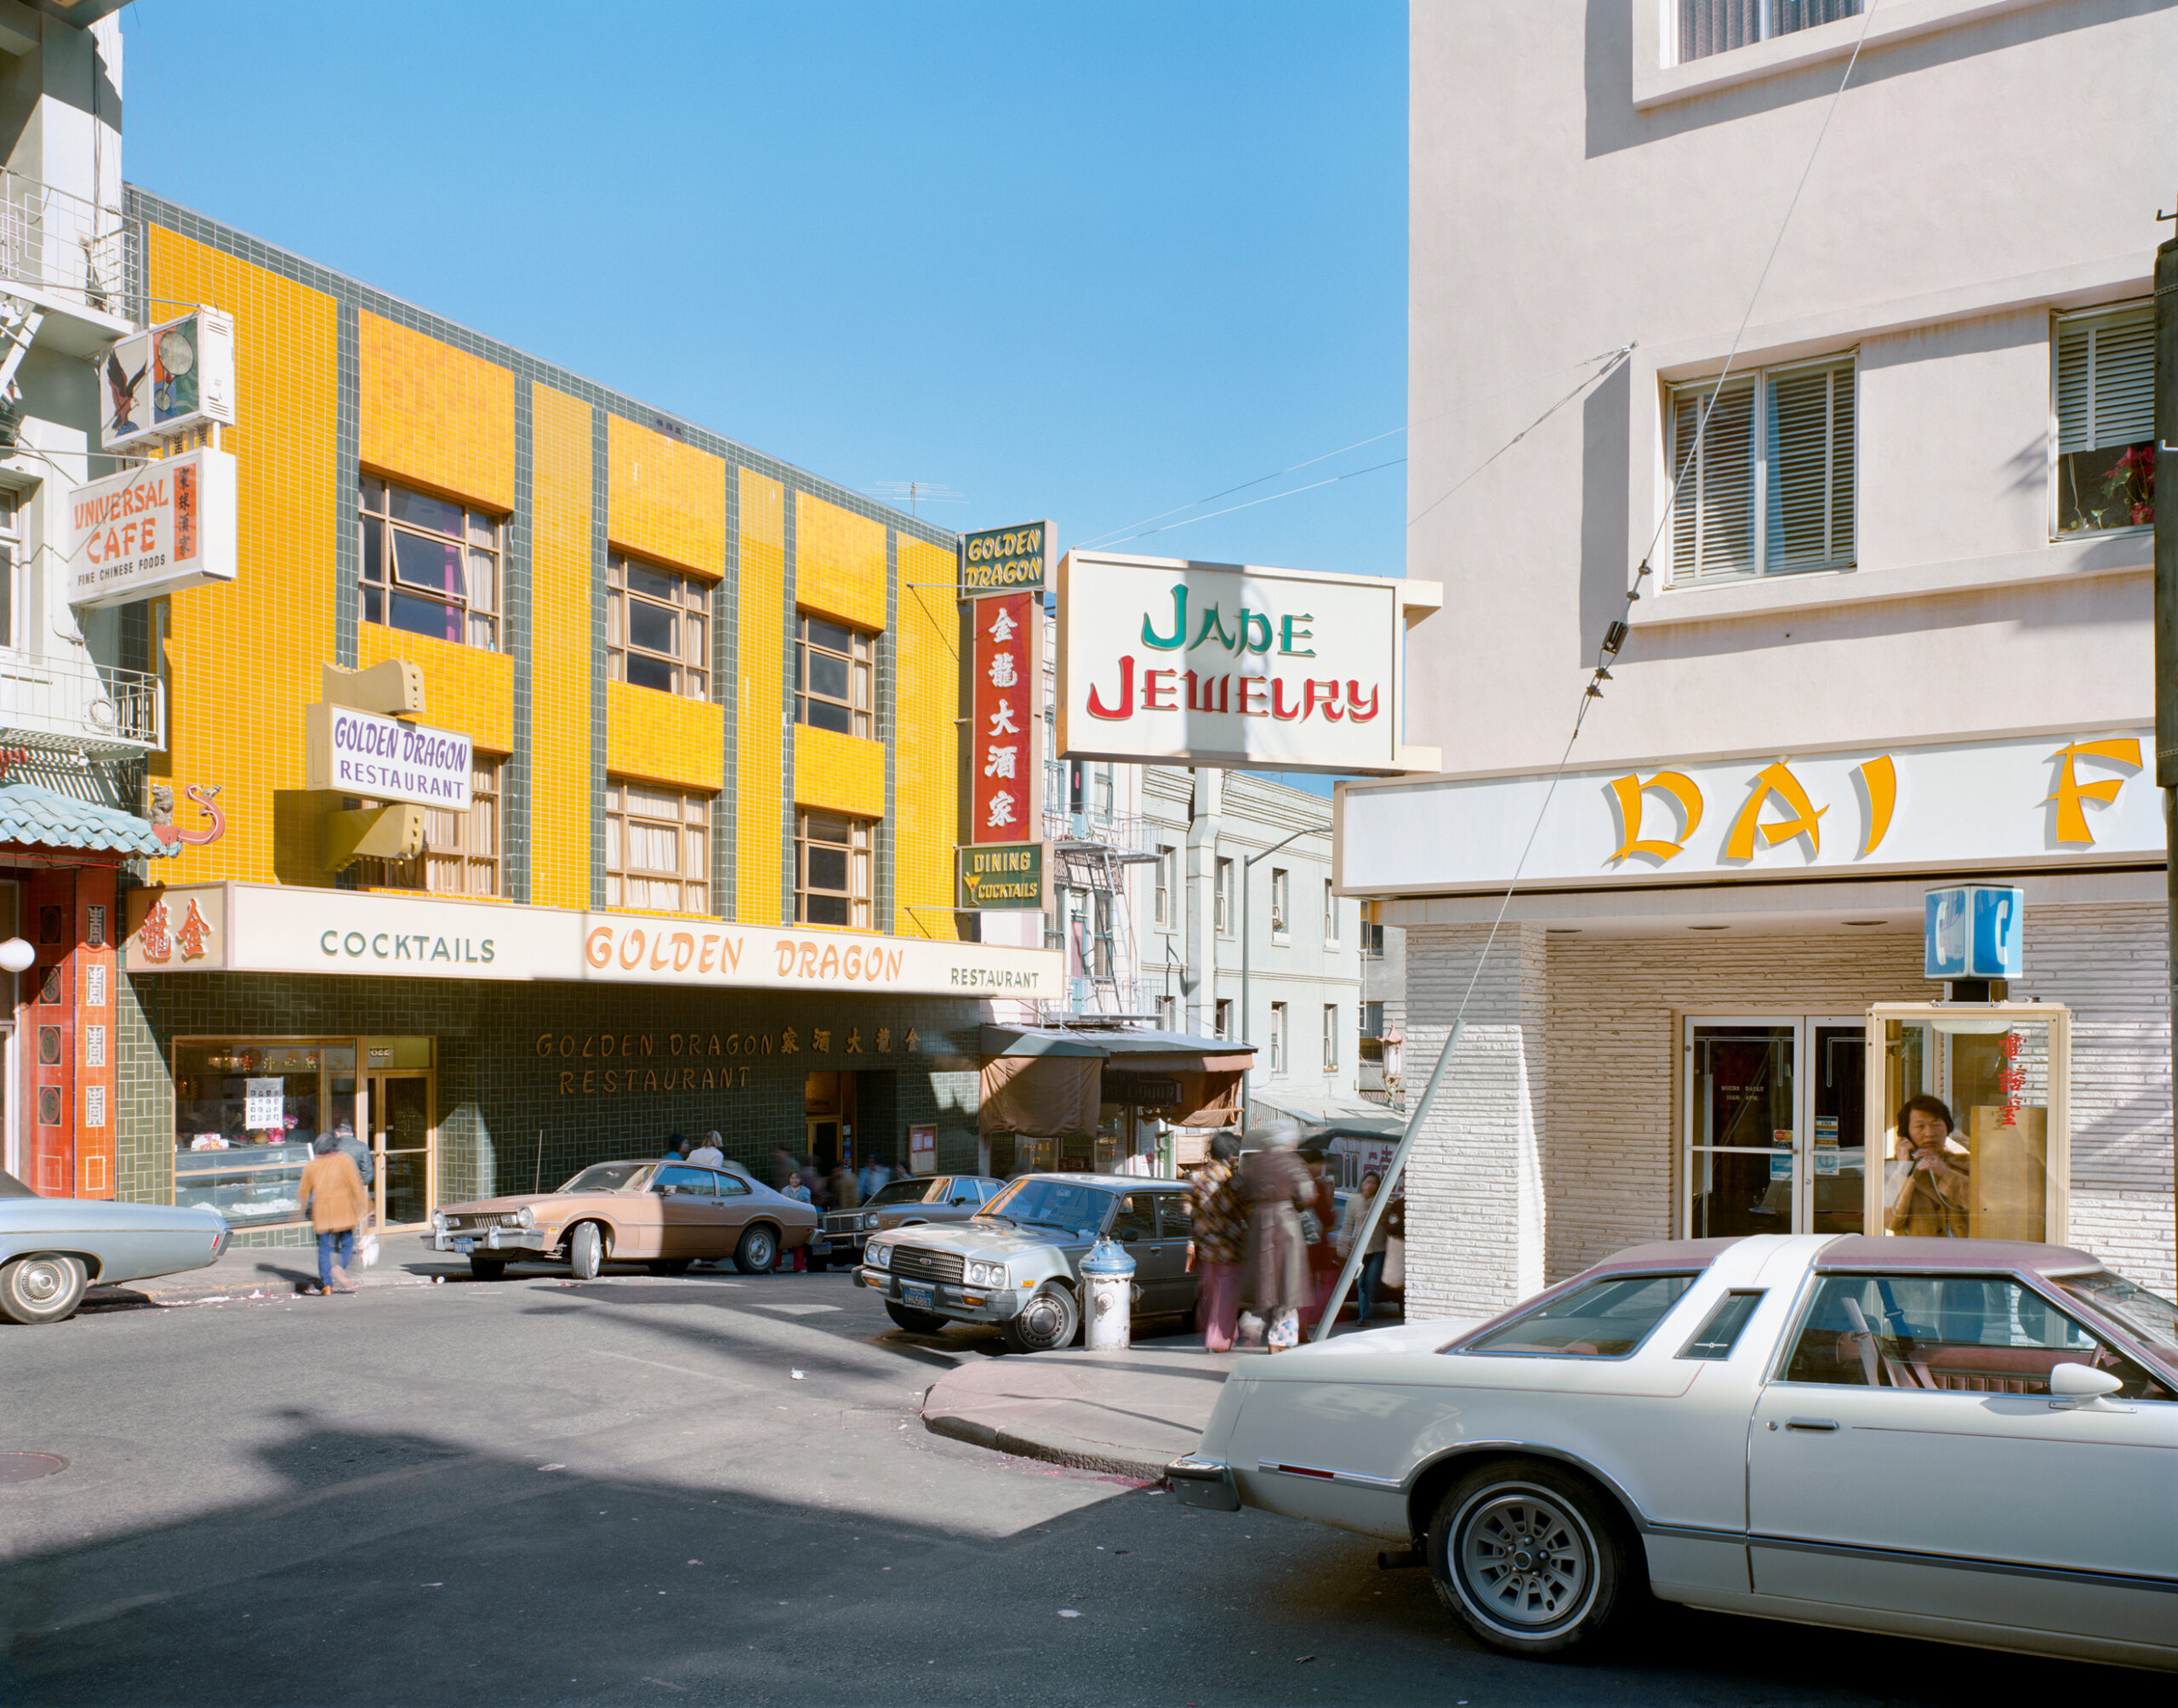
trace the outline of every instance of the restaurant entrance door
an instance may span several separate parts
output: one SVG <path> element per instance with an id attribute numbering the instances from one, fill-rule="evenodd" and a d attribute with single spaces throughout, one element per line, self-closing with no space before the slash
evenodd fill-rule
<path id="1" fill-rule="evenodd" d="M 378 1224 L 382 1230 L 428 1225 L 431 1209 L 431 1170 L 433 1140 L 431 1076 L 426 1073 L 385 1072 L 368 1074 L 368 1107 L 375 1167 L 373 1192 Z"/>
<path id="2" fill-rule="evenodd" d="M 1856 1233 L 1863 1228 L 1865 1023 L 1860 1017 L 1785 1015 L 1744 1018 L 1693 1016 L 1685 1020 L 1683 1042 L 1685 1130 L 1681 1157 L 1682 1227 L 1687 1238 L 1732 1237 L 1759 1233 Z"/>

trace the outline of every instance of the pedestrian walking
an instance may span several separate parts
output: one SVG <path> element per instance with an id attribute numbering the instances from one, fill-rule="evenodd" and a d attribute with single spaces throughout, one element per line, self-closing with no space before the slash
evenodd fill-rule
<path id="1" fill-rule="evenodd" d="M 1330 1179 L 1326 1154 L 1320 1145 L 1312 1144 L 1298 1153 L 1309 1176 L 1309 1206 L 1300 1213 L 1308 1266 L 1308 1295 L 1300 1317 L 1303 1328 L 1312 1327 L 1319 1321 L 1334 1289 L 1341 1261 L 1332 1237 L 1337 1225 L 1336 1198 Z"/>
<path id="2" fill-rule="evenodd" d="M 1248 1266 L 1253 1303 L 1267 1322 L 1267 1347 L 1273 1353 L 1297 1346 L 1299 1311 L 1307 1294 L 1308 1262 L 1300 1215 L 1314 1206 L 1313 1181 L 1297 1153 L 1298 1125 L 1288 1118 L 1269 1123 L 1248 1135 L 1263 1147 L 1246 1154 L 1241 1170 L 1243 1192 L 1250 1210 Z"/>
<path id="3" fill-rule="evenodd" d="M 687 1159 L 690 1148 L 688 1141 L 680 1133 L 676 1131 L 670 1136 L 666 1144 L 664 1161 L 684 1161 Z"/>
<path id="4" fill-rule="evenodd" d="M 338 1150 L 354 1164 L 365 1190 L 365 1207 L 356 1229 L 356 1240 L 362 1265 L 368 1268 L 378 1261 L 379 1244 L 373 1231 L 375 1215 L 371 1189 L 375 1179 L 375 1160 L 370 1149 L 356 1135 L 351 1121 L 344 1118 L 338 1119 L 333 1130 Z"/>
<path id="5" fill-rule="evenodd" d="M 794 1175 L 796 1181 L 807 1189 L 807 1201 L 820 1210 L 829 1205 L 830 1193 L 824 1176 L 813 1154 L 806 1156 Z"/>
<path id="6" fill-rule="evenodd" d="M 843 1159 L 830 1176 L 828 1184 L 832 1209 L 836 1210 L 852 1210 L 859 1207 L 861 1200 L 856 1175 L 849 1164 Z"/>
<path id="7" fill-rule="evenodd" d="M 355 1291 L 345 1268 L 352 1259 L 355 1233 L 368 1205 L 363 1186 L 354 1163 L 340 1152 L 336 1136 L 327 1132 L 316 1139 L 312 1160 L 305 1169 L 299 1188 L 299 1206 L 309 1213 L 317 1238 L 320 1293 Z"/>
<path id="8" fill-rule="evenodd" d="M 863 1167 L 858 1183 L 860 1201 L 867 1204 L 892 1181 L 892 1174 L 889 1165 L 881 1159 L 874 1158 Z"/>
<path id="9" fill-rule="evenodd" d="M 1390 1233 L 1390 1215 L 1387 1214 L 1372 1231 L 1358 1276 L 1359 1322 L 1366 1325 L 1374 1313 L 1377 1290 L 1383 1277 Z M 1381 1189 L 1381 1176 L 1373 1170 L 1364 1173 L 1358 1193 L 1348 1200 L 1337 1242 L 1342 1262 L 1347 1259 Z"/>
<path id="10" fill-rule="evenodd" d="M 782 1252 L 774 1265 L 774 1273 L 782 1269 L 801 1273 L 807 1271 L 807 1257 L 806 1244 L 795 1247 L 790 1252 Z M 797 1202 L 813 1204 L 813 1198 L 809 1187 L 798 1170 L 789 1176 L 785 1185 L 781 1188 L 783 1195 Z"/>
<path id="11" fill-rule="evenodd" d="M 1239 1304 L 1240 1268 L 1246 1249 L 1247 1219 L 1238 1177 L 1240 1137 L 1229 1130 L 1215 1132 L 1210 1142 L 1210 1160 L 1194 1173 L 1190 1187 L 1193 1227 L 1188 1262 L 1199 1276 L 1196 1318 L 1208 1350 L 1222 1353 L 1232 1350 Z"/>
<path id="12" fill-rule="evenodd" d="M 772 1153 L 772 1185 L 775 1190 L 784 1191 L 793 1181 L 797 1168 L 792 1153 L 783 1145 L 775 1145 Z"/>
<path id="13" fill-rule="evenodd" d="M 716 1168 L 723 1167 L 726 1160 L 722 1149 L 721 1134 L 715 1130 L 709 1133 L 704 1142 L 689 1153 L 688 1161 L 692 1164 Z"/>

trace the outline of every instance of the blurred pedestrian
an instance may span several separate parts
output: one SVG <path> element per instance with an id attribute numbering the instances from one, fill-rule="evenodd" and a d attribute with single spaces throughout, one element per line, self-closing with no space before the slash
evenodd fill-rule
<path id="1" fill-rule="evenodd" d="M 1310 1179 L 1309 1205 L 1300 1213 L 1309 1272 L 1307 1297 L 1301 1315 L 1302 1327 L 1313 1327 L 1320 1319 L 1334 1288 L 1342 1262 L 1332 1238 L 1337 1221 L 1336 1202 L 1325 1152 L 1319 1144 L 1311 1143 L 1298 1152 Z"/>
<path id="2" fill-rule="evenodd" d="M 1383 1274 L 1391 1219 L 1388 1211 L 1371 1233 L 1358 1277 L 1359 1322 L 1366 1325 L 1373 1314 L 1377 1291 Z M 1358 1193 L 1348 1199 L 1341 1225 L 1338 1245 L 1343 1262 L 1349 1255 L 1381 1189 L 1381 1176 L 1373 1170 L 1364 1173 Z"/>
<path id="3" fill-rule="evenodd" d="M 798 1170 L 790 1175 L 781 1190 L 784 1196 L 800 1203 L 813 1204 L 812 1194 Z M 807 1256 L 805 1245 L 797 1245 L 790 1252 L 782 1252 L 774 1265 L 774 1272 L 784 1269 L 801 1273 L 807 1270 Z"/>
<path id="4" fill-rule="evenodd" d="M 814 1155 L 805 1156 L 795 1176 L 796 1181 L 808 1190 L 807 1200 L 820 1210 L 829 1206 L 830 1193 L 825 1176 Z"/>
<path id="5" fill-rule="evenodd" d="M 299 1188 L 299 1207 L 309 1213 L 317 1239 L 320 1293 L 356 1291 L 346 1272 L 346 1265 L 352 1261 L 355 1231 L 368 1205 L 362 1181 L 351 1159 L 340 1153 L 336 1136 L 326 1132 L 316 1139 L 312 1159 L 304 1170 Z"/>
<path id="6" fill-rule="evenodd" d="M 1188 1261 L 1199 1276 L 1195 1315 L 1208 1351 L 1229 1352 L 1234 1343 L 1239 1300 L 1240 1273 L 1247 1238 L 1247 1219 L 1238 1177 L 1240 1137 L 1229 1130 L 1215 1132 L 1210 1142 L 1210 1160 L 1194 1173 L 1190 1185 L 1193 1229 Z"/>
<path id="7" fill-rule="evenodd" d="M 688 1153 L 688 1160 L 691 1164 L 715 1168 L 723 1167 L 726 1160 L 721 1146 L 721 1136 L 716 1130 L 708 1134 L 704 1142 Z"/>
<path id="8" fill-rule="evenodd" d="M 375 1178 L 375 1164 L 371 1150 L 356 1135 L 351 1121 L 345 1118 L 336 1120 L 334 1133 L 338 1149 L 354 1164 L 366 1191 L 364 1209 L 356 1229 L 356 1244 L 363 1267 L 372 1267 L 379 1259 L 379 1244 L 373 1230 L 375 1219 L 373 1197 L 370 1191 Z"/>
<path id="9" fill-rule="evenodd" d="M 1299 1310 L 1308 1293 L 1308 1262 L 1300 1215 L 1314 1204 L 1314 1182 L 1296 1150 L 1300 1135 L 1297 1123 L 1281 1118 L 1249 1133 L 1263 1147 L 1246 1154 L 1241 1170 L 1242 1191 L 1250 1210 L 1248 1264 L 1253 1303 L 1267 1321 L 1267 1347 L 1273 1353 L 1297 1346 Z"/>
<path id="10" fill-rule="evenodd" d="M 849 1163 L 842 1159 L 828 1181 L 831 1208 L 835 1210 L 857 1209 L 861 1202 L 856 1175 Z"/>
<path id="11" fill-rule="evenodd" d="M 795 1170 L 795 1164 L 791 1152 L 783 1145 L 776 1145 L 772 1151 L 772 1185 L 775 1190 L 784 1191 L 792 1181 Z"/>
<path id="12" fill-rule="evenodd" d="M 670 1136 L 666 1146 L 664 1161 L 684 1161 L 687 1159 L 690 1147 L 688 1142 L 681 1134 L 676 1131 Z"/>
<path id="13" fill-rule="evenodd" d="M 874 1157 L 863 1167 L 858 1182 L 858 1195 L 861 1202 L 868 1203 L 892 1180 L 892 1170 L 883 1160 Z"/>

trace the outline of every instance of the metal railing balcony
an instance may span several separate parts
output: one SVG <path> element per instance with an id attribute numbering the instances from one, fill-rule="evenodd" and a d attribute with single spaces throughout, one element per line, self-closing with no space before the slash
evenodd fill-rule
<path id="1" fill-rule="evenodd" d="M 121 213 L 9 168 L 0 168 L 0 286 L 10 282 L 55 293 L 104 315 L 123 316 L 124 229 Z"/>
<path id="2" fill-rule="evenodd" d="M 1085 976 L 1069 980 L 1071 989 L 1068 999 L 1037 1003 L 1039 1022 L 1046 1025 L 1128 1021 L 1154 1022 L 1160 1015 L 1165 990 L 1161 982 L 1142 978 L 1092 980 Z"/>
<path id="3" fill-rule="evenodd" d="M 97 664 L 81 657 L 36 656 L 12 648 L 0 647 L 0 745 L 107 757 L 161 751 L 165 747 L 162 684 L 156 675 Z"/>

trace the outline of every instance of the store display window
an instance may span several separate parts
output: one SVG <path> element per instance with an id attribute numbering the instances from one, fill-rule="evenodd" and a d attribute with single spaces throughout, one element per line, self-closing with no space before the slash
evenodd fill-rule
<path id="1" fill-rule="evenodd" d="M 237 1229 L 292 1222 L 300 1219 L 299 1182 L 318 1134 L 357 1120 L 356 1047 L 351 1040 L 223 1040 L 185 1042 L 175 1045 L 175 1204 L 214 1208 Z"/>

